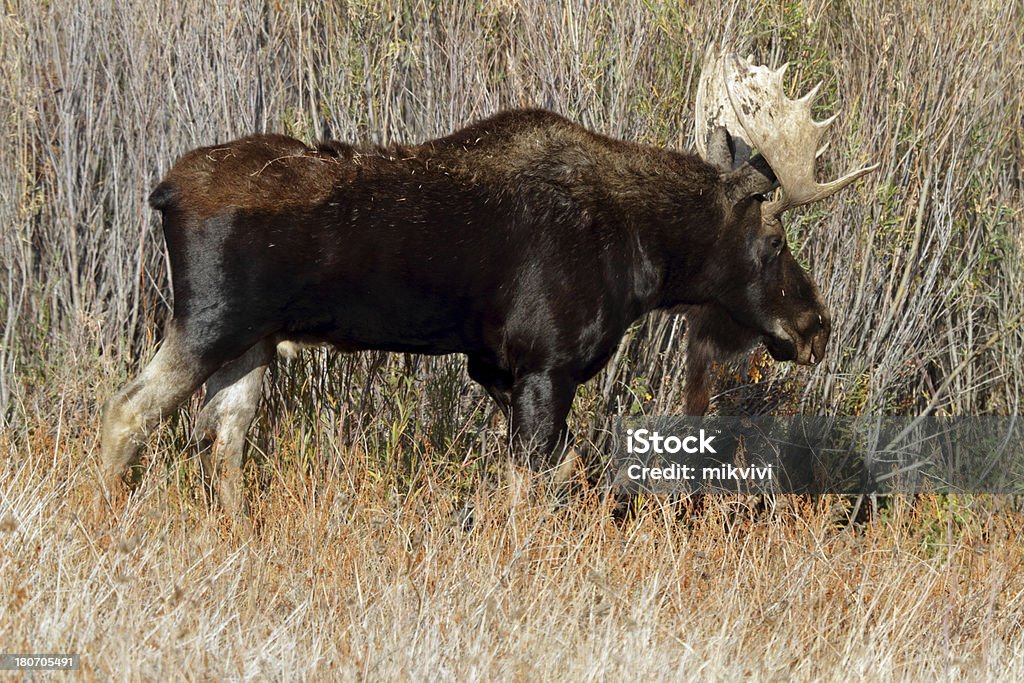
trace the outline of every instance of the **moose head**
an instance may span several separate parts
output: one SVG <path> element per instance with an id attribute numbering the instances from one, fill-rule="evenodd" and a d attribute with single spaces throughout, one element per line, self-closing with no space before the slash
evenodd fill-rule
<path id="1" fill-rule="evenodd" d="M 799 100 L 787 98 L 782 81 L 789 64 L 774 71 L 732 54 L 708 51 L 705 60 L 696 101 L 696 146 L 701 157 L 720 171 L 728 208 L 723 234 L 730 245 L 709 255 L 708 268 L 717 274 L 719 293 L 714 302 L 689 308 L 688 413 L 703 414 L 708 406 L 707 368 L 713 359 L 743 351 L 760 339 L 775 359 L 813 366 L 824 357 L 831 330 L 831 316 L 814 282 L 791 254 L 781 216 L 785 211 L 830 197 L 879 165 L 859 169 L 822 185 L 815 180 L 816 160 L 827 146 L 820 146 L 822 135 L 838 114 L 819 122 L 812 119 L 811 108 L 821 82 Z M 779 188 L 776 199 L 768 196 Z"/>

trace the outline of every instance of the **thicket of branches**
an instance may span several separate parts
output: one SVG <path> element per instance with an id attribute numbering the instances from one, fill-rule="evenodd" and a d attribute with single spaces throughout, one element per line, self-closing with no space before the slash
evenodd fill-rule
<path id="1" fill-rule="evenodd" d="M 23 426 L 58 411 L 90 417 L 112 388 L 152 352 L 171 297 L 162 234 L 144 198 L 176 157 L 190 148 L 258 131 L 286 132 L 309 141 L 325 136 L 375 142 L 424 140 L 509 106 L 547 106 L 604 133 L 681 149 L 692 148 L 693 96 L 705 45 L 728 40 L 770 64 L 793 61 L 788 77 L 792 96 L 824 79 L 819 116 L 842 109 L 821 174 L 833 177 L 852 167 L 879 160 L 882 168 L 848 192 L 788 218 L 797 256 L 811 268 L 835 314 L 835 331 L 826 361 L 813 371 L 775 365 L 762 356 L 723 370 L 719 412 L 891 413 L 1008 414 L 1019 412 L 1024 353 L 1022 253 L 1022 3 L 838 2 L 572 2 L 456 0 L 452 2 L 168 2 L 55 0 L 49 3 L 7 1 L 0 33 L 0 422 Z M 387 440 L 397 424 L 416 425 L 412 442 L 444 447 L 478 435 L 468 426 L 485 403 L 456 358 L 311 355 L 280 370 L 270 399 L 281 408 L 285 396 L 331 435 L 376 423 Z M 682 394 L 682 320 L 656 314 L 634 328 L 614 362 L 577 400 L 576 419 L 593 428 L 599 416 L 620 412 L 678 413 Z M 57 385 L 80 386 L 79 400 L 57 404 Z"/>

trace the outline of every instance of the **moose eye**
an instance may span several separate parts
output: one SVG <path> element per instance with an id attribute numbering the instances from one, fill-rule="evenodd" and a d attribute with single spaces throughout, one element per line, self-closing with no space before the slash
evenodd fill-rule
<path id="1" fill-rule="evenodd" d="M 773 236 L 770 241 L 771 249 L 777 253 L 780 252 L 783 246 L 783 239 L 779 236 Z"/>

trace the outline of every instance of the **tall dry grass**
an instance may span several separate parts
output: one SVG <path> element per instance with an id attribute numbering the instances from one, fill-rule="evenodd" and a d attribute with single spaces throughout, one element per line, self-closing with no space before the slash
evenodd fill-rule
<path id="1" fill-rule="evenodd" d="M 781 499 L 767 510 L 727 498 L 711 499 L 699 514 L 682 514 L 662 500 L 644 500 L 623 522 L 592 492 L 559 506 L 533 488 L 490 485 L 473 493 L 474 525 L 464 528 L 457 475 L 422 472 L 415 487 L 401 490 L 366 466 L 356 448 L 345 453 L 336 475 L 312 477 L 295 468 L 273 468 L 271 486 L 253 502 L 253 523 L 236 526 L 195 499 L 195 473 L 167 484 L 150 475 L 131 503 L 112 511 L 97 504 L 89 475 L 63 462 L 77 437 L 39 434 L 0 479 L 6 511 L 0 519 L 0 650 L 80 653 L 85 680 L 766 680 L 1019 680 L 1024 673 L 1024 582 L 1021 516 L 992 510 L 983 499 L 929 499 L 892 505 L 883 516 L 857 531 L 844 530 L 849 511 L 841 498 Z M 167 438 L 156 445 L 176 451 Z"/>
<path id="2" fill-rule="evenodd" d="M 146 488 L 124 508 L 109 510 L 92 494 L 98 405 L 152 353 L 172 295 L 159 227 L 144 197 L 178 154 L 257 130 L 380 142 L 427 139 L 504 107 L 544 105 L 605 133 L 682 149 L 691 147 L 693 94 L 705 45 L 730 40 L 773 65 L 789 59 L 792 92 L 824 79 L 820 116 L 842 107 L 822 173 L 834 176 L 871 158 L 883 168 L 845 194 L 788 218 L 792 242 L 834 309 L 836 327 L 828 356 L 817 370 L 775 364 L 761 356 L 721 369 L 718 412 L 1019 414 L 1023 358 L 1024 8 L 1020 2 L 571 2 L 455 0 L 451 2 L 262 2 L 6 0 L 0 22 L 0 453 L 0 650 L 80 650 L 93 677 L 311 677 L 327 671 L 359 676 L 472 678 L 635 674 L 666 678 L 897 677 L 1020 678 L 1022 663 L 1019 519 L 983 499 L 894 502 L 866 526 L 850 532 L 843 501 L 802 504 L 764 516 L 734 510 L 737 501 L 712 501 L 702 514 L 677 517 L 655 500 L 621 524 L 594 495 L 560 506 L 501 491 L 502 430 L 485 397 L 467 378 L 460 359 L 314 353 L 276 367 L 253 436 L 256 535 L 243 535 L 200 501 L 187 438 L 195 405 L 188 405 L 148 450 Z M 634 326 L 610 367 L 580 392 L 572 419 L 593 453 L 601 454 L 610 413 L 677 413 L 682 395 L 683 321 L 659 314 Z M 476 500 L 477 527 L 465 534 L 453 521 L 466 500 Z"/>
<path id="3" fill-rule="evenodd" d="M 1012 414 L 1018 410 L 1024 345 L 1021 252 L 1022 9 L 1020 3 L 775 2 L 758 4 L 480 2 L 229 3 L 212 8 L 197 2 L 8 3 L 2 27 L 0 110 L 4 126 L 0 172 L 4 333 L 0 339 L 0 415 L 9 424 L 24 422 L 24 405 L 69 354 L 118 372 L 149 353 L 171 297 L 159 228 L 143 198 L 176 156 L 195 146 L 258 131 L 283 131 L 311 140 L 321 136 L 380 141 L 426 139 L 508 106 L 548 106 L 606 133 L 686 149 L 691 143 L 692 97 L 704 45 L 731 40 L 770 63 L 793 60 L 790 78 L 794 92 L 824 78 L 821 115 L 843 108 L 823 173 L 833 175 L 871 158 L 883 168 L 852 191 L 791 218 L 790 229 L 800 255 L 811 266 L 836 314 L 836 329 L 828 360 L 814 372 L 756 362 L 767 381 L 751 387 L 746 371 L 726 386 L 718 404 L 728 412 L 913 413 L 930 407 L 950 414 Z M 637 327 L 617 360 L 582 399 L 597 414 L 628 409 L 672 413 L 681 401 L 681 322 L 671 316 L 654 316 Z M 418 380 L 454 361 L 420 361 Z M 397 362 L 391 358 L 375 367 L 385 373 Z M 333 394 L 339 383 L 317 378 Z"/>

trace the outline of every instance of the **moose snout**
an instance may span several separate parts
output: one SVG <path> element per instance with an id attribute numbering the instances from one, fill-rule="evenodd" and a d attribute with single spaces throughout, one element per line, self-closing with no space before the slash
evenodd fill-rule
<path id="1" fill-rule="evenodd" d="M 788 319 L 781 318 L 776 320 L 770 332 L 766 334 L 763 340 L 773 358 L 778 361 L 792 361 L 798 364 L 811 366 L 815 365 L 824 358 L 831 331 L 831 320 L 827 310 L 814 308 L 802 312 Z"/>
<path id="2" fill-rule="evenodd" d="M 796 360 L 798 364 L 814 366 L 824 358 L 831 331 L 831 320 L 827 310 L 819 310 L 811 313 L 807 318 L 806 324 L 803 328 L 798 345 L 798 351 Z"/>

